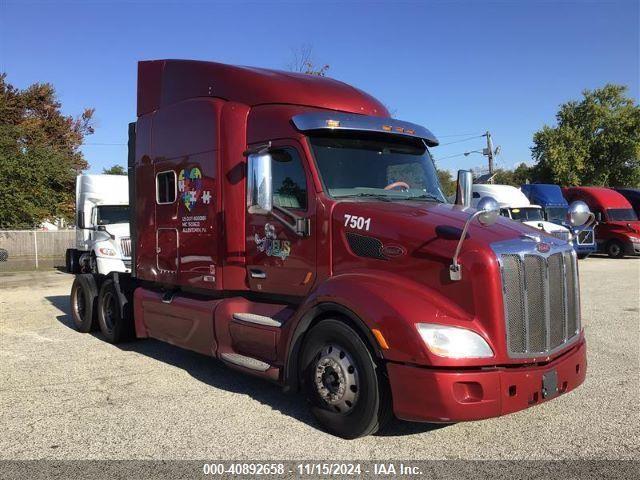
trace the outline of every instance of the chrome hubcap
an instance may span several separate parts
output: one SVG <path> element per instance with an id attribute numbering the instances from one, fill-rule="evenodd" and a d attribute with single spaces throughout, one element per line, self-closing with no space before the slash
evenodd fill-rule
<path id="1" fill-rule="evenodd" d="M 358 382 L 358 373 L 353 361 L 347 352 L 335 345 L 328 345 L 322 349 L 318 360 L 316 364 L 314 375 L 314 380 L 317 392 L 320 398 L 332 409 L 340 413 L 347 413 L 354 407 L 357 400 L 359 387 Z"/>

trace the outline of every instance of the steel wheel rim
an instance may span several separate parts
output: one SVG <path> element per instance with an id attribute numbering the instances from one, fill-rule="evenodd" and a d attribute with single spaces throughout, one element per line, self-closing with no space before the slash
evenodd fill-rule
<path id="1" fill-rule="evenodd" d="M 615 256 L 619 255 L 619 254 L 621 250 L 620 246 L 614 243 L 610 247 L 610 252 Z"/>
<path id="2" fill-rule="evenodd" d="M 318 396 L 328 409 L 343 414 L 350 412 L 356 405 L 359 393 L 359 374 L 354 361 L 346 350 L 334 344 L 324 346 L 318 356 L 314 370 L 314 385 Z"/>
<path id="3" fill-rule="evenodd" d="M 111 292 L 106 292 L 104 295 L 102 305 L 102 318 L 103 316 L 105 326 L 108 332 L 112 332 L 115 324 L 114 320 L 115 310 L 114 297 Z"/>

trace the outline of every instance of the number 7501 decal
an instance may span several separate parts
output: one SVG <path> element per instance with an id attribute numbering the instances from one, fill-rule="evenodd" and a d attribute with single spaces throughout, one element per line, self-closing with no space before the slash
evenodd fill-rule
<path id="1" fill-rule="evenodd" d="M 363 230 L 369 231 L 371 223 L 371 218 L 367 218 L 358 216 L 354 216 L 349 214 L 344 214 L 345 221 L 344 225 L 347 227 Z"/>

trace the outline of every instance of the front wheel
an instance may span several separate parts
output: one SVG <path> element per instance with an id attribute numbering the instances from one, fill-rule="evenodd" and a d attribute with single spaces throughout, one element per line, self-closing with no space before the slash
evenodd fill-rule
<path id="1" fill-rule="evenodd" d="M 350 327 L 341 321 L 330 319 L 322 321 L 313 327 L 306 338 L 301 358 L 301 370 L 303 374 L 303 384 L 312 412 L 319 422 L 331 433 L 346 439 L 352 439 L 372 434 L 382 427 L 391 417 L 391 402 L 388 384 L 380 366 L 376 364 L 371 353 L 359 335 Z"/>
<path id="2" fill-rule="evenodd" d="M 612 258 L 624 258 L 624 247 L 622 243 L 616 240 L 612 240 L 608 242 L 606 249 L 608 256 Z"/>

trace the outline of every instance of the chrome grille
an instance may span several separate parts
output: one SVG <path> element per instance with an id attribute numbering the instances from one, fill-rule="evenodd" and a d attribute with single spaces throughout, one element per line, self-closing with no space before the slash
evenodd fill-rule
<path id="1" fill-rule="evenodd" d="M 121 250 L 124 257 L 131 257 L 131 241 L 130 237 L 124 237 L 120 240 Z"/>
<path id="2" fill-rule="evenodd" d="M 510 241 L 503 249 L 499 244 L 494 244 L 494 249 L 498 255 L 501 267 L 508 349 L 511 356 L 520 357 L 546 355 L 574 340 L 579 330 L 579 297 L 576 262 L 576 258 L 572 251 L 558 243 L 548 254 L 541 254 L 524 249 L 528 243 Z"/>

